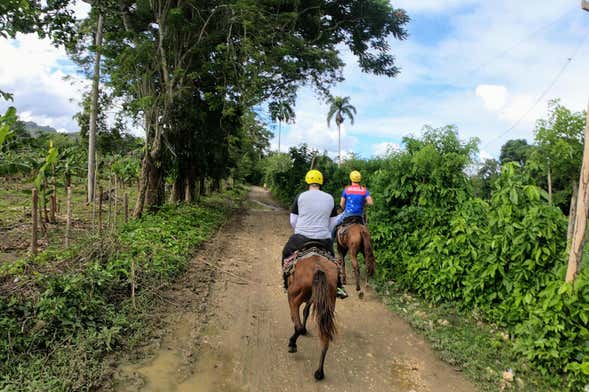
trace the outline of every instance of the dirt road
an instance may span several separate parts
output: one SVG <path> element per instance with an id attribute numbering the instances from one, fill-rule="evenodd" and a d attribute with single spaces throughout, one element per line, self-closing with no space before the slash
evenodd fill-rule
<path id="1" fill-rule="evenodd" d="M 309 320 L 309 334 L 299 338 L 297 354 L 287 353 L 287 343 L 293 329 L 290 319 L 286 296 L 281 284 L 281 273 L 278 259 L 283 245 L 291 232 L 287 211 L 275 207 L 267 192 L 260 188 L 253 188 L 250 194 L 249 208 L 245 216 L 233 218 L 196 257 L 186 278 L 164 297 L 171 305 L 164 310 L 165 316 L 161 337 L 149 358 L 139 363 L 128 363 L 119 367 L 116 389 L 120 391 L 320 391 L 354 392 L 361 391 L 474 391 L 475 387 L 449 366 L 438 360 L 426 342 L 416 335 L 406 323 L 394 315 L 370 291 L 362 301 L 353 295 L 335 305 L 339 332 L 327 355 L 325 367 L 326 379 L 317 383 L 312 376 L 318 364 L 320 350 L 314 321 Z M 353 286 L 348 284 L 348 289 L 352 294 Z"/>

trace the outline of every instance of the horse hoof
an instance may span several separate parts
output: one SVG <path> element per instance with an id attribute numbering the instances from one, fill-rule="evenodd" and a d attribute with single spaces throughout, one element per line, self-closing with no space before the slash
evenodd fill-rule
<path id="1" fill-rule="evenodd" d="M 316 372 L 314 374 L 314 378 L 318 381 L 323 380 L 324 378 L 324 372 L 321 370 L 316 370 Z"/>
<path id="2" fill-rule="evenodd" d="M 307 335 L 307 330 L 308 329 L 304 328 L 300 331 L 300 335 L 304 336 Z"/>
<path id="3" fill-rule="evenodd" d="M 360 293 L 359 291 L 358 297 L 359 295 L 359 299 L 363 299 L 364 297 L 364 293 L 362 290 Z"/>
<path id="4" fill-rule="evenodd" d="M 297 351 L 297 346 L 289 346 L 289 348 L 288 352 L 291 353 L 296 353 Z"/>

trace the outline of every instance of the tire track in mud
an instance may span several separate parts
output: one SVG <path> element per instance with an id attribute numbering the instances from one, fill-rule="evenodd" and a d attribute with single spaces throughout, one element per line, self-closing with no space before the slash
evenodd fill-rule
<path id="1" fill-rule="evenodd" d="M 313 380 L 313 373 L 318 363 L 320 350 L 315 324 L 309 319 L 309 335 L 299 338 L 297 354 L 287 353 L 287 343 L 293 329 L 285 293 L 282 287 L 279 257 L 283 245 L 291 233 L 287 211 L 279 208 L 262 188 L 254 187 L 250 193 L 251 207 L 243 216 L 233 218 L 202 251 L 196 255 L 185 278 L 169 295 L 174 306 L 167 307 L 166 321 L 161 336 L 148 359 L 135 363 L 127 362 L 119 366 L 116 377 L 115 391 L 219 391 L 228 392 L 259 391 L 331 391 L 344 392 L 371 391 L 473 391 L 477 389 L 460 374 L 437 358 L 427 343 L 415 334 L 407 324 L 388 310 L 370 291 L 363 301 L 353 295 L 335 305 L 339 333 L 328 352 L 325 367 L 326 379 L 320 382 Z M 352 294 L 353 286 L 347 287 Z"/>

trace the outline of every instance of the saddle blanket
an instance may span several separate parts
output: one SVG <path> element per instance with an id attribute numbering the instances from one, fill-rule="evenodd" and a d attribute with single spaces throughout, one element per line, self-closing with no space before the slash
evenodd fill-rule
<path id="1" fill-rule="evenodd" d="M 331 254 L 327 251 L 323 249 L 316 247 L 311 247 L 302 251 L 295 251 L 292 255 L 287 258 L 283 260 L 283 274 L 286 276 L 290 275 L 298 261 L 309 257 L 314 255 L 318 255 L 324 257 L 333 262 L 337 264 L 337 259 Z"/>

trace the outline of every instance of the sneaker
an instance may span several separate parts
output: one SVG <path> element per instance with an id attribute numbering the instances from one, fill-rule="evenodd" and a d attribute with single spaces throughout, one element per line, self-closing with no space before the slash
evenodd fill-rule
<path id="1" fill-rule="evenodd" d="M 337 289 L 336 294 L 337 298 L 344 299 L 348 297 L 348 294 L 343 287 L 337 287 Z"/>

